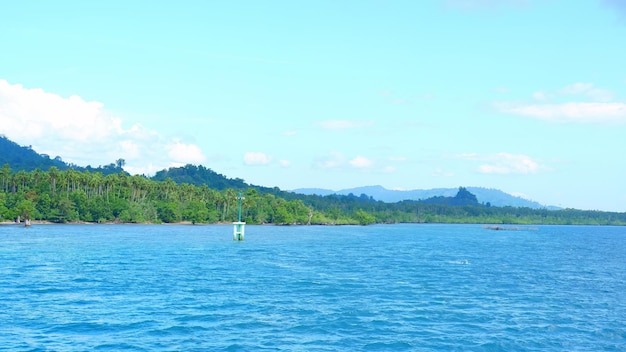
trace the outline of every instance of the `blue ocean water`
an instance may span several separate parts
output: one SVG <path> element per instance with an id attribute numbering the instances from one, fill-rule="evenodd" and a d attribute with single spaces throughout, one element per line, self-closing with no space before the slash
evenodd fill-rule
<path id="1" fill-rule="evenodd" d="M 0 226 L 0 350 L 37 351 L 463 351 L 626 351 L 626 227 L 544 226 L 525 231 L 490 231 L 476 225 L 393 225 L 324 227 L 320 226 L 246 226 L 246 241 L 233 242 L 231 226 L 149 225 L 35 225 L 29 228 L 8 225 Z"/>

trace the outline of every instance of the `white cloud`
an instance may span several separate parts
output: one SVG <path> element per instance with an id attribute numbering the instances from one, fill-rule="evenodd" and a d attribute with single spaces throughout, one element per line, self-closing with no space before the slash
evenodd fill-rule
<path id="1" fill-rule="evenodd" d="M 440 168 L 436 168 L 432 173 L 432 176 L 435 177 L 450 177 L 454 176 L 454 173 Z"/>
<path id="2" fill-rule="evenodd" d="M 589 83 L 586 83 L 579 82 L 572 84 L 563 88 L 562 91 L 565 94 L 580 94 L 585 92 L 588 91 L 593 88 L 593 84 Z"/>
<path id="3" fill-rule="evenodd" d="M 270 163 L 272 159 L 272 157 L 264 153 L 260 152 L 248 152 L 244 154 L 244 163 L 247 165 L 266 165 Z"/>
<path id="4" fill-rule="evenodd" d="M 279 164 L 283 167 L 289 167 L 291 164 L 292 163 L 288 160 L 286 160 L 282 159 L 284 160 L 279 160 Z"/>
<path id="5" fill-rule="evenodd" d="M 580 123 L 626 123 L 626 104 L 620 103 L 604 103 L 572 102 L 560 104 L 545 104 L 515 105 L 504 103 L 495 103 L 496 110 L 506 113 L 536 118 L 538 119 L 560 123 L 567 123 L 571 122 Z"/>
<path id="6" fill-rule="evenodd" d="M 348 162 L 353 167 L 362 169 L 363 168 L 368 168 L 372 166 L 373 162 L 370 160 L 362 156 L 358 156 Z"/>
<path id="7" fill-rule="evenodd" d="M 370 126 L 374 124 L 370 121 L 361 121 L 339 120 L 327 120 L 319 123 L 322 128 L 330 130 L 337 130 L 357 128 L 362 128 Z"/>
<path id="8" fill-rule="evenodd" d="M 579 82 L 565 87 L 561 90 L 561 94 L 566 95 L 577 95 L 585 97 L 590 99 L 596 102 L 609 102 L 613 99 L 614 95 L 611 91 L 604 89 L 599 88 L 595 88 L 592 83 L 585 83 Z"/>
<path id="9" fill-rule="evenodd" d="M 548 98 L 545 92 L 541 91 L 539 91 L 532 94 L 533 99 L 543 101 L 548 99 Z"/>
<path id="10" fill-rule="evenodd" d="M 612 102 L 615 93 L 605 89 L 597 88 L 591 83 L 577 82 L 552 92 L 539 91 L 532 94 L 532 98 L 537 102 L 531 103 L 509 102 L 497 102 L 492 105 L 498 111 L 510 114 L 535 118 L 558 123 L 626 123 L 626 103 Z"/>
<path id="11" fill-rule="evenodd" d="M 328 156 L 321 158 L 319 158 L 315 165 L 319 168 L 324 169 L 335 169 L 341 167 L 345 164 L 345 159 L 342 153 L 336 152 L 330 152 Z"/>
<path id="12" fill-rule="evenodd" d="M 522 154 L 513 154 L 501 152 L 501 153 L 486 155 L 481 155 L 473 153 L 462 154 L 458 156 L 460 159 L 485 162 L 477 167 L 480 173 L 491 174 L 533 174 L 545 168 L 530 157 Z"/>
<path id="13" fill-rule="evenodd" d="M 386 174 L 393 173 L 397 171 L 396 167 L 391 165 L 380 165 L 380 160 L 371 159 L 361 155 L 358 155 L 351 158 L 348 158 L 341 152 L 334 151 L 325 156 L 317 159 L 314 165 L 319 169 L 338 170 L 347 172 L 357 170 L 360 172 L 372 172 Z"/>
<path id="14" fill-rule="evenodd" d="M 495 154 L 489 154 L 467 153 L 457 155 L 456 158 L 465 160 L 482 162 L 477 168 L 480 173 L 491 174 L 532 174 L 548 169 L 537 161 L 528 156 L 521 154 L 513 154 L 502 152 Z"/>
<path id="15" fill-rule="evenodd" d="M 351 168 L 363 170 L 367 169 L 371 169 L 374 165 L 374 161 L 363 156 L 358 155 L 348 161 L 341 152 L 330 152 L 328 156 L 319 159 L 316 163 L 316 167 L 323 169 L 347 169 Z M 396 168 L 388 167 L 381 170 L 383 172 L 387 173 L 394 172 Z"/>
<path id="16" fill-rule="evenodd" d="M 523 198 L 523 199 L 532 200 L 527 194 L 520 192 L 511 192 L 510 194 L 516 197 Z"/>
<path id="17" fill-rule="evenodd" d="M 134 166 L 128 166 L 128 165 L 124 167 L 124 170 L 130 173 L 130 174 L 153 175 L 157 172 L 163 169 L 163 167 L 161 166 L 156 166 L 151 163 L 146 164 L 148 165 L 136 167 Z M 184 166 L 182 165 L 178 165 L 170 164 L 169 167 Z"/>
<path id="18" fill-rule="evenodd" d="M 137 158 L 140 154 L 139 148 L 140 149 L 139 145 L 135 142 L 131 140 L 124 140 L 119 142 L 119 145 L 125 158 L 133 159 Z"/>
<path id="19" fill-rule="evenodd" d="M 99 102 L 88 102 L 75 95 L 66 98 L 38 89 L 28 89 L 19 84 L 11 85 L 5 80 L 0 80 L 0 114 L 3 122 L 0 128 L 0 132 L 9 135 L 16 135 L 31 139 L 45 138 L 48 134 L 53 133 L 59 138 L 80 142 L 97 142 L 114 135 L 118 135 L 124 132 L 120 118 L 111 117 L 103 108 L 103 104 Z"/>
<path id="20" fill-rule="evenodd" d="M 178 140 L 174 140 L 173 142 L 166 147 L 168 151 L 168 155 L 174 163 L 187 164 L 194 164 L 203 163 L 206 159 L 199 147 L 193 144 L 187 144 L 183 143 Z"/>
<path id="21" fill-rule="evenodd" d="M 0 133 L 19 144 L 32 146 L 38 152 L 53 156 L 60 155 L 64 160 L 83 166 L 90 165 L 95 166 L 108 164 L 119 158 L 127 160 L 125 168 L 128 172 L 150 174 L 174 163 L 194 163 L 206 160 L 199 148 L 192 144 L 186 144 L 177 140 L 167 141 L 155 131 L 145 128 L 137 123 L 128 128 L 124 128 L 122 119 L 113 115 L 105 109 L 103 102 L 87 101 L 76 95 L 67 98 L 37 88 L 33 89 L 26 88 L 19 84 L 11 84 L 4 80 L 0 80 Z"/>
<path id="22" fill-rule="evenodd" d="M 602 89 L 593 89 L 587 92 L 587 96 L 593 100 L 593 101 L 602 102 L 609 102 L 613 100 L 614 98 L 614 93 L 610 91 Z"/>

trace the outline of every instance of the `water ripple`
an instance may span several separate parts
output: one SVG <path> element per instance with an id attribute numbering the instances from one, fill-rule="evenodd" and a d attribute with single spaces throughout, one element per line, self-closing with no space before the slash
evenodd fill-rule
<path id="1" fill-rule="evenodd" d="M 622 259 L 626 249 L 626 231 L 616 227 L 543 227 L 536 231 L 524 233 L 484 232 L 480 226 L 452 225 L 400 225 L 357 227 L 285 227 L 251 226 L 245 242 L 232 242 L 228 226 L 86 226 L 40 225 L 23 232 L 0 226 L 0 350 L 197 351 L 313 351 L 359 350 L 372 351 L 459 350 L 483 351 L 626 350 L 626 269 Z"/>

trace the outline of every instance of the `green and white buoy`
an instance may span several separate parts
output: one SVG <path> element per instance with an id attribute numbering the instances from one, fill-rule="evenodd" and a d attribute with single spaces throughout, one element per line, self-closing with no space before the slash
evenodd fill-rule
<path id="1" fill-rule="evenodd" d="M 238 200 L 238 220 L 237 222 L 233 222 L 234 228 L 233 236 L 233 240 L 238 241 L 243 241 L 244 239 L 245 227 L 245 222 L 241 222 L 241 217 L 242 201 L 244 198 L 240 192 L 237 198 Z"/>

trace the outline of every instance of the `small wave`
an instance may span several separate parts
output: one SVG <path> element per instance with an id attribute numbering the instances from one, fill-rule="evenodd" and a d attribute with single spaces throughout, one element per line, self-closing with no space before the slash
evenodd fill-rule
<path id="1" fill-rule="evenodd" d="M 450 264 L 461 265 L 469 265 L 471 264 L 469 260 L 453 260 L 455 261 L 451 261 L 447 262 Z"/>
<path id="2" fill-rule="evenodd" d="M 364 346 L 364 350 L 379 351 L 387 351 L 385 350 L 391 351 L 412 350 L 413 346 L 409 343 L 401 342 L 395 342 L 389 343 L 378 342 L 374 343 L 371 343 Z"/>
<path id="3" fill-rule="evenodd" d="M 31 289 L 31 292 L 35 294 L 45 294 L 64 293 L 69 292 L 70 290 L 66 288 L 56 287 L 44 287 L 42 288 L 35 288 Z"/>
<path id="4" fill-rule="evenodd" d="M 144 348 L 127 343 L 105 343 L 107 344 L 98 345 L 94 347 L 94 350 L 101 351 L 145 351 L 145 349 Z"/>
<path id="5" fill-rule="evenodd" d="M 76 323 L 71 323 L 54 325 L 45 332 L 48 334 L 67 334 L 71 333 L 90 334 L 99 334 L 104 332 L 108 332 L 112 331 L 112 327 L 108 324 L 104 324 L 85 322 L 80 322 Z"/>
<path id="6" fill-rule="evenodd" d="M 184 336 L 200 332 L 201 331 L 208 331 L 209 329 L 205 327 L 196 325 L 190 326 L 175 325 L 163 329 L 159 329 L 153 330 L 148 333 L 159 336 Z"/>
<path id="7" fill-rule="evenodd" d="M 244 346 L 240 344 L 232 344 L 226 348 L 226 351 L 234 351 L 232 352 L 239 351 L 251 351 L 252 349 L 248 347 Z"/>

